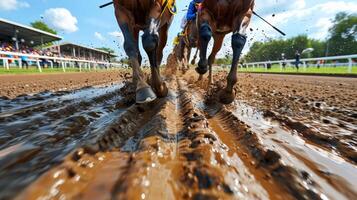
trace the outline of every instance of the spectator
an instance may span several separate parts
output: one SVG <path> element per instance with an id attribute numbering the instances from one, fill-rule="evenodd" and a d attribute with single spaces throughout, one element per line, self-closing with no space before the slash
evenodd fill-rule
<path id="1" fill-rule="evenodd" d="M 267 69 L 270 70 L 272 66 L 270 59 L 267 64 Z"/>
<path id="2" fill-rule="evenodd" d="M 283 69 L 285 70 L 287 64 L 286 61 L 285 53 L 282 53 L 281 56 L 281 60 L 283 61 L 282 64 Z"/>
<path id="3" fill-rule="evenodd" d="M 298 72 L 299 68 L 299 64 L 301 63 L 300 60 L 301 56 L 298 50 L 296 50 L 295 57 L 295 66 Z"/>
<path id="4" fill-rule="evenodd" d="M 20 56 L 22 64 L 22 66 L 26 66 L 26 68 L 27 70 L 29 66 L 28 61 L 28 57 L 24 55 L 23 55 L 21 56 Z M 22 52 L 23 54 L 27 54 L 27 53 L 24 49 Z"/>

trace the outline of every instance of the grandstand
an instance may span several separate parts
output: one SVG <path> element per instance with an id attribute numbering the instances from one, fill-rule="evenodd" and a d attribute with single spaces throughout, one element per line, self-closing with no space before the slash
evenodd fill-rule
<path id="1" fill-rule="evenodd" d="M 11 67 L 17 67 L 22 68 L 25 63 L 27 69 L 29 66 L 36 65 L 40 70 L 49 66 L 54 67 L 58 67 L 62 66 L 64 72 L 67 65 L 81 69 L 82 64 L 87 68 L 94 67 L 92 68 L 101 67 L 118 66 L 118 63 L 114 63 L 113 60 L 117 56 L 108 52 L 93 48 L 68 42 L 64 43 L 59 43 L 62 39 L 60 36 L 50 33 L 31 27 L 7 20 L 0 18 L 0 66 L 3 66 L 8 69 Z"/>
<path id="2" fill-rule="evenodd" d="M 52 42 L 58 41 L 62 39 L 60 36 L 56 35 L 37 29 L 24 25 L 0 18 L 0 40 L 2 43 L 2 48 L 4 48 L 4 43 L 10 44 L 12 45 L 8 45 L 13 47 L 13 50 L 17 50 L 18 52 L 22 46 L 31 47 L 39 46 L 45 44 Z"/>
<path id="3" fill-rule="evenodd" d="M 45 48 L 45 49 L 50 51 L 53 55 L 59 56 L 76 58 L 89 60 L 104 61 L 108 61 L 117 56 L 108 52 L 93 48 L 81 45 L 65 42 L 67 43 L 58 44 Z"/>

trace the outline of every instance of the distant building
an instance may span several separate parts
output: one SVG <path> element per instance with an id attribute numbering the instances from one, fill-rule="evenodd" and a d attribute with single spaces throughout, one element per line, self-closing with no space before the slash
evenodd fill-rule
<path id="1" fill-rule="evenodd" d="M 67 42 L 65 42 L 65 43 L 53 45 L 49 47 L 45 48 L 45 49 L 50 51 L 56 56 L 69 57 L 81 59 L 92 60 L 103 61 L 107 61 L 111 60 L 117 56 L 108 52 L 89 47 L 71 43 Z"/>
<path id="2" fill-rule="evenodd" d="M 13 49 L 18 51 L 22 46 L 31 47 L 33 47 L 43 45 L 52 42 L 58 41 L 62 39 L 60 36 L 43 31 L 29 26 L 24 25 L 14 22 L 0 18 L 0 40 L 2 43 L 6 43 L 10 44 L 15 48 Z"/>
<path id="3" fill-rule="evenodd" d="M 0 50 L 18 52 L 25 50 L 30 54 L 35 52 L 33 49 L 40 49 L 32 47 L 38 47 L 45 46 L 52 43 L 53 45 L 46 47 L 42 48 L 43 52 L 37 50 L 36 53 L 44 54 L 51 51 L 51 55 L 56 56 L 72 58 L 76 58 L 85 60 L 106 61 L 113 61 L 117 56 L 108 52 L 85 46 L 77 44 L 67 42 L 58 44 L 58 42 L 55 42 L 63 39 L 60 36 L 50 33 L 28 26 L 0 18 L 0 47 L 4 47 L 0 49 Z"/>

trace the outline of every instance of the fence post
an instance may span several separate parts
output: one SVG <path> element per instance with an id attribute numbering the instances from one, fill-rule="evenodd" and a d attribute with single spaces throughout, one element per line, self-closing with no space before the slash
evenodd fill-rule
<path id="1" fill-rule="evenodd" d="M 306 61 L 303 62 L 303 68 L 305 72 L 307 69 Z"/>
<path id="2" fill-rule="evenodd" d="M 4 59 L 4 64 L 7 70 L 9 70 L 9 60 L 8 59 Z"/>
<path id="3" fill-rule="evenodd" d="M 280 72 L 282 72 L 283 68 L 282 62 L 279 62 L 280 66 Z"/>
<path id="4" fill-rule="evenodd" d="M 22 60 L 20 59 L 18 60 L 19 64 L 19 68 L 22 69 Z"/>
<path id="5" fill-rule="evenodd" d="M 348 73 L 352 73 L 352 67 L 353 61 L 352 63 L 352 58 L 347 59 L 349 60 L 348 71 Z"/>
<path id="6" fill-rule="evenodd" d="M 63 71 L 64 72 L 66 72 L 64 61 L 61 62 L 61 63 Z"/>
<path id="7" fill-rule="evenodd" d="M 83 63 L 79 62 L 79 67 L 80 73 L 82 70 L 82 64 Z"/>
<path id="8" fill-rule="evenodd" d="M 264 63 L 265 71 L 267 71 L 267 63 Z"/>
<path id="9" fill-rule="evenodd" d="M 40 63 L 39 59 L 38 61 L 37 59 L 37 65 L 40 73 L 42 73 L 42 69 Z"/>

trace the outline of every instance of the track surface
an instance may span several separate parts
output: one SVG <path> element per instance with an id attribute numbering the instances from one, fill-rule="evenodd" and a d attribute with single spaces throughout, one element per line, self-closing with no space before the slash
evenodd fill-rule
<path id="1" fill-rule="evenodd" d="M 3 108 L 0 115 L 0 199 L 14 198 L 19 199 L 353 199 L 357 198 L 356 129 L 356 84 L 355 79 L 307 79 L 303 77 L 293 77 L 286 80 L 283 76 L 269 75 L 242 75 L 237 89 L 237 101 L 229 106 L 223 106 L 215 100 L 224 75 L 217 74 L 214 80 L 219 80 L 208 92 L 195 81 L 197 77 L 189 73 L 166 80 L 171 90 L 169 96 L 146 105 L 134 105 L 133 87 L 127 83 L 97 88 L 87 88 L 71 92 L 44 93 L 33 96 L 19 97 L 12 100 L 0 100 Z M 339 88 L 330 88 L 338 84 Z"/>
<path id="2" fill-rule="evenodd" d="M 103 84 L 114 83 L 118 82 L 118 80 L 122 80 L 122 76 L 126 73 L 118 73 L 118 71 L 102 71 L 100 72 L 74 73 L 45 74 L 15 75 L 0 75 L 0 97 L 2 96 L 8 98 L 14 98 L 20 95 L 29 94 L 29 93 L 34 94 L 41 92 L 49 91 L 70 90 L 78 89 L 83 87 Z"/>

